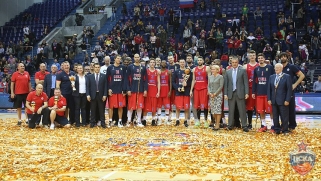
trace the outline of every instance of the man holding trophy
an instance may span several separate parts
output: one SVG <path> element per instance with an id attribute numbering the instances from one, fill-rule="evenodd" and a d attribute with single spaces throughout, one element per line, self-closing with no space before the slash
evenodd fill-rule
<path id="1" fill-rule="evenodd" d="M 57 74 L 56 81 L 56 88 L 60 88 L 61 92 L 61 93 L 66 100 L 67 102 L 67 107 L 69 110 L 70 111 L 66 110 L 65 112 L 65 116 L 68 118 L 69 115 L 69 120 L 71 124 L 75 123 L 75 105 L 74 98 L 72 95 L 75 85 L 75 73 L 72 71 L 70 71 L 70 65 L 68 61 L 64 62 L 63 70 L 61 73 Z"/>
<path id="2" fill-rule="evenodd" d="M 28 124 L 29 128 L 35 128 L 37 123 L 38 124 L 39 124 L 41 117 L 42 116 L 43 116 L 42 120 L 42 124 L 46 126 L 49 124 L 49 118 L 50 110 L 46 107 L 48 107 L 48 101 L 47 103 L 48 98 L 46 94 L 46 93 L 43 92 L 43 88 L 42 84 L 38 84 L 36 87 L 36 90 L 29 93 L 26 100 L 26 110 L 28 117 Z"/>
<path id="3" fill-rule="evenodd" d="M 64 116 L 66 111 L 67 103 L 66 99 L 61 95 L 61 91 L 59 88 L 55 88 L 54 92 L 54 96 L 50 98 L 48 102 L 50 113 L 50 119 L 51 123 L 50 128 L 51 129 L 53 130 L 55 127 L 55 122 L 66 128 L 70 128 L 70 124 L 67 118 Z"/>
<path id="4" fill-rule="evenodd" d="M 185 66 L 185 60 L 180 58 L 179 62 L 180 68 L 173 73 L 172 80 L 172 84 L 175 91 L 176 96 L 175 94 L 176 115 L 176 122 L 175 126 L 179 126 L 180 122 L 179 120 L 180 110 L 184 110 L 184 115 L 185 117 L 184 126 L 188 128 L 188 124 L 187 119 L 189 115 L 190 105 L 190 96 L 189 96 L 191 88 L 192 79 L 192 75 L 190 69 L 186 69 Z"/>

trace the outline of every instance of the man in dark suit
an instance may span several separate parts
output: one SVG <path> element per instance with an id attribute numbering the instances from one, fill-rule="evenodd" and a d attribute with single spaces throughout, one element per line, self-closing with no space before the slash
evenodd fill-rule
<path id="1" fill-rule="evenodd" d="M 283 68 L 283 65 L 279 63 L 278 62 L 275 66 L 275 72 L 276 74 L 270 76 L 270 79 L 268 83 L 268 91 L 267 89 L 268 103 L 273 106 L 272 107 L 273 113 L 273 117 L 274 129 L 276 134 L 280 134 L 281 128 L 279 121 L 279 117 L 281 116 L 282 124 L 282 131 L 285 135 L 289 133 L 289 103 L 291 99 L 292 89 L 292 85 L 291 78 L 289 75 L 282 72 Z"/>
<path id="2" fill-rule="evenodd" d="M 101 74 L 100 71 L 100 66 L 97 62 L 94 65 L 94 73 L 90 75 L 88 75 L 88 81 L 86 82 L 87 90 L 86 88 L 87 99 L 90 103 L 91 111 L 91 116 L 90 127 L 93 128 L 95 123 L 96 117 L 96 109 L 98 109 L 99 113 L 99 120 L 100 118 L 102 128 L 106 128 L 104 111 L 105 103 L 107 96 L 107 79 L 105 74 Z"/>
<path id="3" fill-rule="evenodd" d="M 56 87 L 56 79 L 57 67 L 54 63 L 51 67 L 51 73 L 46 75 L 44 81 L 43 89 L 45 93 L 46 93 L 49 98 L 53 96 L 54 96 L 54 90 Z"/>
<path id="4" fill-rule="evenodd" d="M 244 132 L 248 132 L 249 130 L 247 126 L 246 112 L 245 105 L 245 101 L 249 96 L 248 76 L 247 75 L 246 70 L 239 66 L 239 62 L 237 57 L 233 55 L 232 62 L 232 68 L 227 71 L 226 72 L 224 79 L 224 99 L 228 100 L 229 111 L 228 128 L 230 130 L 232 130 L 234 125 L 234 115 L 236 104 L 237 106 L 238 112 L 239 112 L 243 130 Z"/>

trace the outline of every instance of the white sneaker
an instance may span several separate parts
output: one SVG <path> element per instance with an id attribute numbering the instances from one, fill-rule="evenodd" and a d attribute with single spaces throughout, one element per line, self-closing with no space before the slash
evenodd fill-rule
<path id="1" fill-rule="evenodd" d="M 101 126 L 101 121 L 98 121 L 97 124 L 97 126 Z"/>
<path id="2" fill-rule="evenodd" d="M 54 124 L 51 124 L 50 127 L 51 130 L 54 130 L 55 126 Z"/>
<path id="3" fill-rule="evenodd" d="M 157 126 L 158 126 L 162 125 L 162 121 L 163 120 L 159 119 L 157 121 Z"/>
<path id="4" fill-rule="evenodd" d="M 137 126 L 138 127 L 144 127 L 144 126 L 141 122 L 137 123 L 136 127 Z"/>
<path id="5" fill-rule="evenodd" d="M 120 128 L 124 127 L 123 126 L 122 122 L 118 122 L 118 127 Z"/>

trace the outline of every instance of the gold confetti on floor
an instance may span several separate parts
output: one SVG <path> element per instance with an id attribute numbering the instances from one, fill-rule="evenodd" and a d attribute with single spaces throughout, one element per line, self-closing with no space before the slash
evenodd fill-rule
<path id="1" fill-rule="evenodd" d="M 215 132 L 209 129 L 186 128 L 182 125 L 178 127 L 161 125 L 163 126 L 140 128 L 135 127 L 127 128 L 119 128 L 115 127 L 107 129 L 85 127 L 66 129 L 59 128 L 52 130 L 44 128 L 30 129 L 24 124 L 20 127 L 16 126 L 17 119 L 0 120 L 0 179 L 6 180 L 99 180 L 100 176 L 90 175 L 89 173 L 98 172 L 102 170 L 113 170 L 121 172 L 144 173 L 155 172 L 168 174 L 168 180 L 173 179 L 178 175 L 185 174 L 188 181 L 188 176 L 198 176 L 200 180 L 210 174 L 218 174 L 220 180 L 321 180 L 321 164 L 319 160 L 321 156 L 321 129 L 308 129 L 301 125 L 289 135 L 275 135 L 268 132 L 259 133 L 253 130 L 246 134 L 241 129 L 230 131 L 222 130 Z M 294 171 L 289 162 L 289 153 L 298 148 L 297 144 L 303 140 L 316 155 L 316 161 L 313 169 L 307 176 L 301 176 Z M 116 180 L 125 180 L 118 175 Z M 83 176 L 74 175 L 81 172 Z"/>

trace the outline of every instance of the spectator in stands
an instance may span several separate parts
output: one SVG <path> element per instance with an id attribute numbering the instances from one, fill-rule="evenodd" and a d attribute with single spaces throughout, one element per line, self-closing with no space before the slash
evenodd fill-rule
<path id="1" fill-rule="evenodd" d="M 78 14 L 77 12 L 76 14 L 75 21 L 77 26 L 82 26 L 82 21 L 83 23 L 84 17 L 83 16 Z"/>
<path id="2" fill-rule="evenodd" d="M 315 27 L 315 25 L 313 21 L 313 19 L 310 19 L 308 24 L 307 25 L 307 29 L 310 34 L 311 34 L 313 28 L 314 29 L 313 27 Z"/>
<path id="3" fill-rule="evenodd" d="M 248 9 L 247 4 L 244 4 L 243 8 L 242 6 L 242 14 L 243 18 L 249 19 L 248 18 L 248 13 L 249 7 Z"/>
<path id="4" fill-rule="evenodd" d="M 264 48 L 263 49 L 263 53 L 265 56 L 266 57 L 272 57 L 272 52 L 273 50 L 271 46 L 269 45 L 271 44 L 266 44 Z"/>
<path id="5" fill-rule="evenodd" d="M 262 20 L 262 13 L 263 13 L 261 9 L 259 8 L 261 7 L 257 7 L 255 11 L 253 12 L 255 20 L 256 19 L 258 18 L 256 17 L 260 17 Z"/>
<path id="6" fill-rule="evenodd" d="M 301 93 L 302 94 L 308 92 L 308 89 L 306 85 L 305 81 L 303 81 L 296 87 L 295 92 L 297 93 Z"/>
<path id="7" fill-rule="evenodd" d="M 255 29 L 255 35 L 256 37 L 260 36 L 261 37 L 263 34 L 263 32 L 261 28 L 260 27 L 257 27 L 256 31 Z M 259 39 L 260 39 L 260 38 L 256 38 Z"/>
<path id="8" fill-rule="evenodd" d="M 191 31 L 186 25 L 185 28 L 183 32 L 184 43 L 185 42 L 187 42 L 191 37 Z"/>
<path id="9" fill-rule="evenodd" d="M 97 12 L 92 4 L 91 4 L 88 10 L 89 12 L 89 14 L 96 14 Z"/>
<path id="10" fill-rule="evenodd" d="M 117 10 L 115 6 L 113 6 L 111 12 L 112 10 L 111 21 L 116 21 L 116 12 Z"/>
<path id="11" fill-rule="evenodd" d="M 125 1 L 122 5 L 122 12 L 123 16 L 127 16 L 128 12 L 127 11 L 127 7 L 125 3 Z"/>
<path id="12" fill-rule="evenodd" d="M 206 9 L 206 4 L 204 0 L 202 0 L 199 6 L 200 8 L 200 10 L 205 11 Z"/>
<path id="13" fill-rule="evenodd" d="M 314 36 L 312 40 L 311 41 L 311 49 L 313 52 L 313 59 L 314 57 L 317 61 L 318 63 L 321 57 L 321 42 L 319 38 L 315 36 Z"/>
<path id="14" fill-rule="evenodd" d="M 140 9 L 138 5 L 137 4 L 134 8 L 134 14 L 135 20 L 139 19 L 140 15 Z"/>
<path id="15" fill-rule="evenodd" d="M 234 48 L 234 38 L 232 35 L 227 41 L 228 55 L 235 55 Z"/>
<path id="16" fill-rule="evenodd" d="M 168 21 L 169 25 L 173 25 L 174 17 L 175 12 L 174 12 L 173 8 L 171 8 L 168 13 L 169 17 L 169 23 Z"/>
<path id="17" fill-rule="evenodd" d="M 302 6 L 301 6 L 299 10 L 297 12 L 297 20 L 298 18 L 297 23 L 297 28 L 302 28 L 305 23 L 304 22 L 304 18 L 305 12 Z"/>
<path id="18" fill-rule="evenodd" d="M 45 25 L 45 26 L 42 32 L 43 33 L 43 37 L 47 36 L 49 34 L 50 30 L 48 26 L 49 25 Z"/>
<path id="19" fill-rule="evenodd" d="M 317 93 L 321 93 L 321 75 L 318 76 L 318 81 L 314 82 L 313 89 L 314 92 Z"/>
<path id="20" fill-rule="evenodd" d="M 216 38 L 216 48 L 217 48 L 221 49 L 222 47 L 223 40 L 224 38 L 223 34 L 220 29 L 217 29 L 216 35 L 215 40 Z"/>
<path id="21" fill-rule="evenodd" d="M 230 29 L 232 28 L 228 28 L 228 30 L 226 32 L 226 38 L 230 38 L 233 34 L 232 30 Z"/>
<path id="22" fill-rule="evenodd" d="M 236 18 L 236 17 L 235 15 L 232 21 L 232 31 L 235 32 L 237 32 L 235 31 L 239 29 L 240 22 L 240 19 Z"/>
<path id="23" fill-rule="evenodd" d="M 29 36 L 30 31 L 28 26 L 24 26 L 23 29 L 23 31 L 24 35 Z"/>
<path id="24" fill-rule="evenodd" d="M 159 8 L 158 6 L 158 11 L 160 22 L 164 22 L 164 17 L 166 9 L 167 8 L 165 8 L 161 6 Z"/>
<path id="25" fill-rule="evenodd" d="M 307 65 L 308 69 L 307 76 L 310 76 L 310 82 L 312 83 L 314 80 L 314 74 L 316 67 L 314 61 L 310 59 Z"/>
<path id="26" fill-rule="evenodd" d="M 222 17 L 222 12 L 221 7 L 219 3 L 217 3 L 215 9 L 215 18 L 218 19 Z"/>

